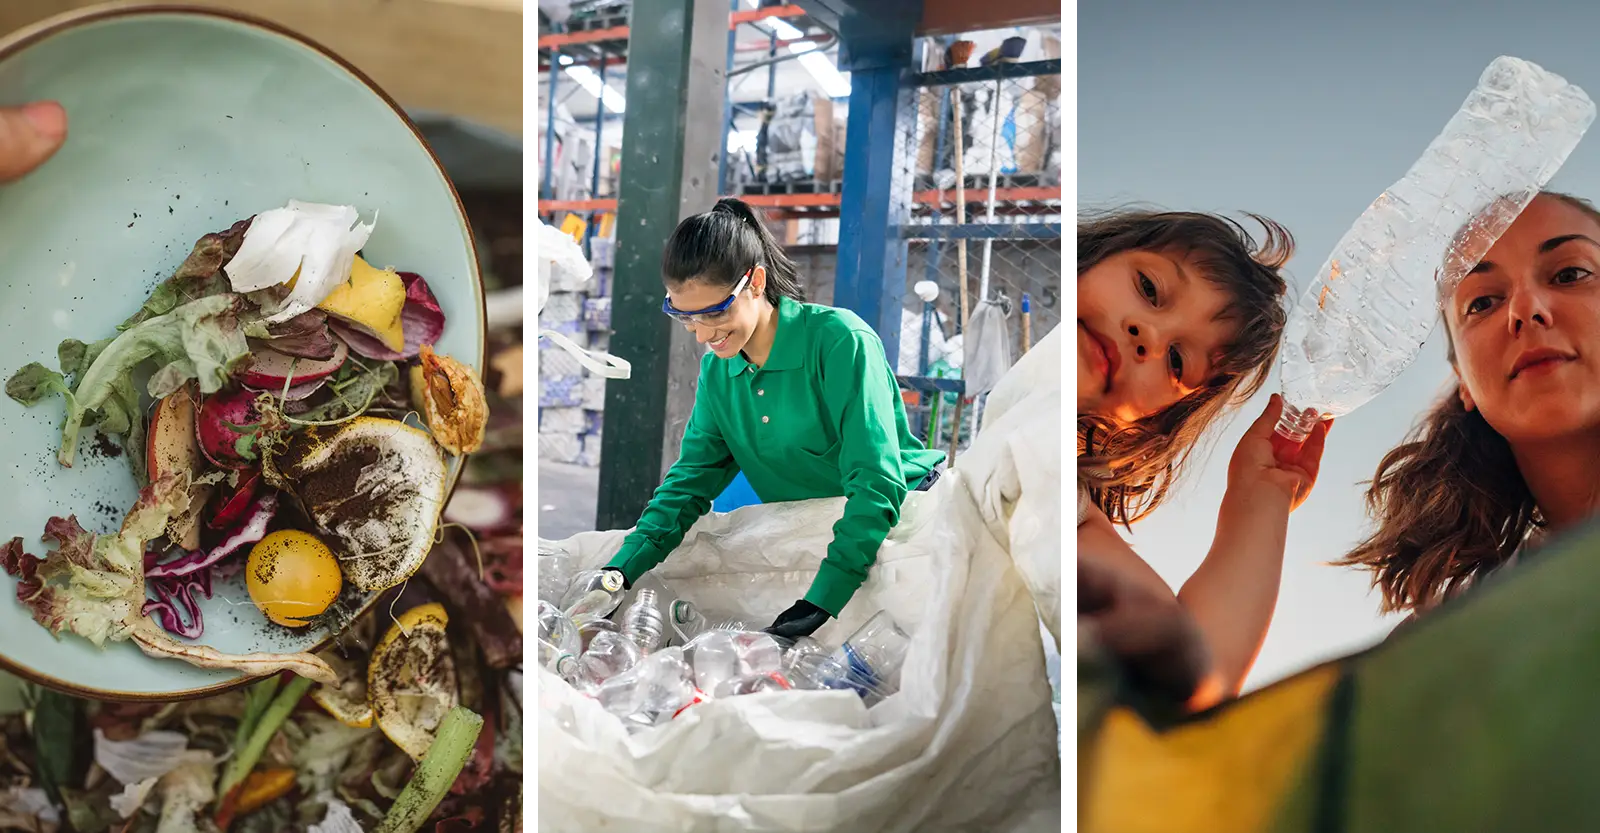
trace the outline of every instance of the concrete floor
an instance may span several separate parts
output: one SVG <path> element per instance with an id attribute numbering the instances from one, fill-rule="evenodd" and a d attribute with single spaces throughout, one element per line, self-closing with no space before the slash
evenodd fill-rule
<path id="1" fill-rule="evenodd" d="M 541 460 L 538 464 L 538 508 L 537 533 L 539 537 L 548 540 L 562 540 L 576 533 L 594 530 L 596 519 L 599 469 L 563 464 Z"/>

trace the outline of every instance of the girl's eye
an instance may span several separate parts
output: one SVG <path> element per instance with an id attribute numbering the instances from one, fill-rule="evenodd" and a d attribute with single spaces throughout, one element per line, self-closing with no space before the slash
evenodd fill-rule
<path id="1" fill-rule="evenodd" d="M 1464 310 L 1464 314 L 1469 316 L 1486 311 L 1494 299 L 1490 296 L 1478 296 L 1470 301 Z"/>
<path id="2" fill-rule="evenodd" d="M 1151 303 L 1155 303 L 1157 299 L 1157 289 L 1155 283 L 1145 274 L 1141 272 L 1137 275 L 1139 290 Z"/>
<path id="3" fill-rule="evenodd" d="M 1181 353 L 1175 345 L 1169 349 L 1169 367 L 1172 375 L 1175 380 L 1181 381 L 1183 377 L 1184 361 Z"/>
<path id="4" fill-rule="evenodd" d="M 1555 274 L 1553 282 L 1559 284 L 1569 284 L 1578 282 L 1585 279 L 1594 273 L 1582 267 L 1573 266 L 1562 269 Z"/>

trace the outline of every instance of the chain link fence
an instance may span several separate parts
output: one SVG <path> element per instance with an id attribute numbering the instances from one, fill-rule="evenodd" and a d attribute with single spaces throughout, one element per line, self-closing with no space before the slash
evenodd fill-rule
<path id="1" fill-rule="evenodd" d="M 1060 60 L 1059 29 L 1035 28 L 966 34 L 976 47 L 968 66 L 977 67 L 1004 52 L 1007 37 L 1025 42 L 1002 60 L 1034 70 L 978 68 L 960 83 L 937 83 L 910 90 L 898 121 L 895 185 L 910 205 L 899 356 L 891 357 L 906 384 L 905 399 L 916 430 L 940 448 L 964 447 L 971 434 L 971 403 L 937 390 L 959 385 L 966 319 L 985 298 L 1001 309 L 1011 361 L 1059 325 L 1062 299 L 1061 90 L 1059 68 L 1049 73 L 1039 61 Z M 769 84 L 766 98 L 732 105 L 721 191 L 744 197 L 759 209 L 797 264 L 809 300 L 833 304 L 850 99 L 831 99 L 815 89 L 776 88 Z M 562 113 L 559 98 L 539 148 L 553 157 L 548 195 L 565 209 L 544 217 L 584 241 L 597 275 L 586 287 L 555 287 L 541 325 L 557 328 L 590 349 L 606 349 L 609 338 L 610 266 L 618 163 L 614 145 L 620 138 L 620 120 L 599 125 L 605 132 L 596 175 L 595 126 Z M 589 466 L 598 464 L 604 387 L 541 350 L 541 415 L 540 458 Z M 929 40 L 924 72 L 945 69 L 939 57 L 954 39 Z M 967 421 L 959 435 L 952 432 L 957 409 Z M 938 291 L 930 305 L 918 293 L 931 285 Z"/>
<path id="2" fill-rule="evenodd" d="M 1061 196 L 1061 89 L 1059 71 L 1032 74 L 1059 55 L 1059 38 L 1050 29 L 1023 33 L 977 33 L 971 65 L 987 64 L 960 83 L 943 83 L 917 88 L 900 121 L 911 126 L 902 152 L 912 194 L 906 293 L 907 327 L 902 334 L 901 375 L 921 378 L 906 400 L 930 445 L 958 450 L 967 444 L 975 423 L 974 402 L 947 391 L 935 380 L 961 378 L 967 321 L 984 301 L 994 304 L 1002 314 L 1004 338 L 1012 361 L 1055 328 L 1062 319 L 1064 219 Z M 931 70 L 941 70 L 950 40 L 930 44 Z M 1004 70 L 993 65 L 995 57 L 1015 66 Z"/>

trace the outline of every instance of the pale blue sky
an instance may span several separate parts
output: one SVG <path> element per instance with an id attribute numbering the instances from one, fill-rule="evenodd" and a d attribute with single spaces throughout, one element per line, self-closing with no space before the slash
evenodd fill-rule
<path id="1" fill-rule="evenodd" d="M 1409 2 L 1394 4 L 1365 0 L 1332 4 L 1223 0 L 1211 4 L 1085 0 L 1078 9 L 1078 174 L 1080 206 L 1104 207 L 1135 201 L 1178 209 L 1261 213 L 1288 226 L 1299 245 L 1288 271 L 1300 287 L 1310 280 L 1338 239 L 1370 201 L 1408 169 L 1461 103 L 1489 62 L 1502 53 L 1523 58 L 1562 75 L 1600 99 L 1600 8 L 1560 2 Z M 1417 363 L 1382 397 L 1339 422 L 1331 435 L 1317 491 L 1293 518 L 1277 616 L 1250 683 L 1251 687 L 1373 643 L 1391 628 L 1394 620 L 1380 618 L 1366 574 L 1322 565 L 1346 552 L 1367 527 L 1360 485 L 1442 389 L 1450 374 L 1437 331 Z M 1212 443 L 1212 451 L 1173 504 L 1135 527 L 1134 545 L 1175 586 L 1188 576 L 1206 552 L 1225 481 L 1226 464 L 1238 437 L 1276 389 L 1276 378 Z M 1600 201 L 1600 137 L 1591 131 L 1551 186 Z"/>

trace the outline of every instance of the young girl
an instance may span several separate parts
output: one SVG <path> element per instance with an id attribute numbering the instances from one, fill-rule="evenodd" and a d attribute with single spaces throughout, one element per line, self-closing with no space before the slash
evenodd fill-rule
<path id="1" fill-rule="evenodd" d="M 683 220 L 668 242 L 662 260 L 667 296 L 662 308 L 707 347 L 680 455 L 607 570 L 619 572 L 627 585 L 664 560 L 741 470 L 763 503 L 845 496 L 845 508 L 818 574 L 805 597 L 777 616 L 768 632 L 791 639 L 808 635 L 839 613 L 865 579 L 910 490 L 926 490 L 938 477 L 944 453 L 926 449 L 909 429 L 898 384 L 879 337 L 858 316 L 845 310 L 805 303 L 794 266 L 746 203 L 732 198 L 720 200 L 712 211 Z"/>
<path id="2" fill-rule="evenodd" d="M 1282 267 L 1292 253 L 1293 239 L 1280 225 L 1252 215 L 1267 231 L 1260 250 L 1243 226 L 1224 218 L 1197 213 L 1129 211 L 1090 217 L 1079 224 L 1078 330 L 1079 555 L 1099 574 L 1114 573 L 1120 579 L 1104 583 L 1137 596 L 1142 616 L 1118 616 L 1117 626 L 1167 634 L 1198 633 L 1209 656 L 1211 673 L 1196 685 L 1192 705 L 1200 706 L 1237 694 L 1265 636 L 1277 598 L 1289 513 L 1303 501 L 1315 480 L 1328 423 L 1280 462 L 1270 440 L 1282 405 L 1276 395 L 1234 451 L 1213 545 L 1201 566 L 1174 597 L 1164 580 L 1117 535 L 1112 519 L 1125 526 L 1148 515 L 1166 499 L 1201 435 L 1229 410 L 1252 396 L 1265 381 L 1286 321 Z M 1176 654 L 1194 656 L 1165 645 L 1130 658 L 1135 662 Z M 1138 635 L 1110 634 L 1107 643 L 1146 644 Z M 1192 617 L 1195 628 L 1173 627 L 1173 618 Z"/>

